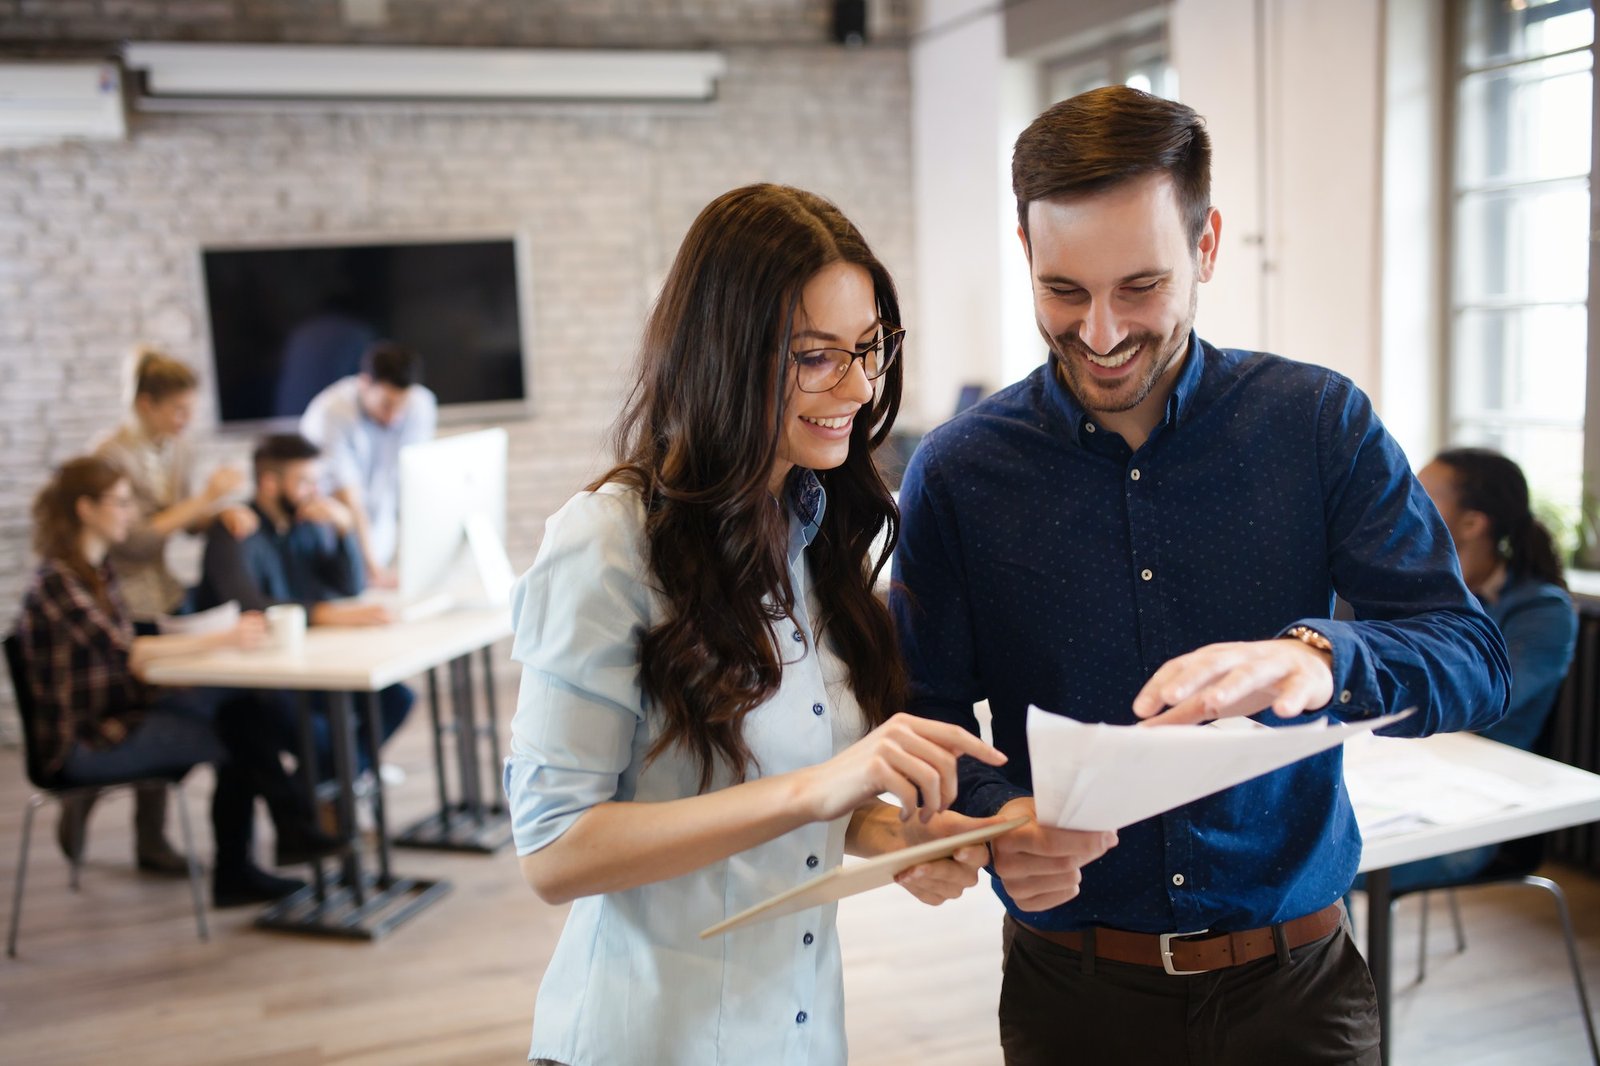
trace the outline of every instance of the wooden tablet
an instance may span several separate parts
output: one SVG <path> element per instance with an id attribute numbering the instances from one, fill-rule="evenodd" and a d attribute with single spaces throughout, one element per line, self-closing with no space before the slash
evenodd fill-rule
<path id="1" fill-rule="evenodd" d="M 700 939 L 708 939 L 747 925 L 799 912 L 888 884 L 901 872 L 918 864 L 948 857 L 964 847 L 992 839 L 1030 822 L 1027 815 L 898 850 L 863 861 L 844 864 L 820 876 L 778 894 L 702 931 Z"/>

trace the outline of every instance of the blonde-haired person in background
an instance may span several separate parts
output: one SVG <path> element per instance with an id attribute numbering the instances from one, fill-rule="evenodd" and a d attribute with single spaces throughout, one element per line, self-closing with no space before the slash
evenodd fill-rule
<path id="1" fill-rule="evenodd" d="M 192 421 L 198 397 L 198 378 L 191 367 L 154 349 L 142 347 L 134 352 L 130 411 L 123 423 L 91 444 L 93 453 L 113 463 L 128 479 L 137 511 L 128 538 L 111 547 L 109 558 L 127 602 L 131 616 L 144 632 L 153 632 L 156 617 L 181 610 L 186 590 L 166 565 L 168 539 L 177 532 L 202 533 L 215 518 L 241 539 L 255 530 L 255 514 L 247 507 L 226 505 L 227 498 L 245 484 L 244 470 L 230 465 L 217 468 L 198 492 L 193 489 L 193 455 L 185 434 Z M 186 877 L 187 863 L 165 838 L 166 789 L 155 787 L 139 790 L 135 807 L 136 861 L 141 871 Z M 82 824 L 90 805 L 84 802 L 75 819 L 64 819 L 60 844 L 69 856 L 82 846 Z"/>

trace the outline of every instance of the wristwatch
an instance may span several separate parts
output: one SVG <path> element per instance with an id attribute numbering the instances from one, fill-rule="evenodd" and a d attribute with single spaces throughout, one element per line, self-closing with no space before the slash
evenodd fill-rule
<path id="1" fill-rule="evenodd" d="M 1321 633 L 1307 626 L 1299 625 L 1291 628 L 1282 635 L 1286 638 L 1292 638 L 1298 640 L 1314 649 L 1331 654 L 1333 649 L 1330 641 Z"/>

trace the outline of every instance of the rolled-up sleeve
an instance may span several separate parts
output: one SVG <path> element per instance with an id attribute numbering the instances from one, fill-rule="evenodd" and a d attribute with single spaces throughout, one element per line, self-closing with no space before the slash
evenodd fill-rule
<path id="1" fill-rule="evenodd" d="M 529 854 L 552 843 L 590 807 L 614 798 L 630 761 L 643 716 L 638 663 L 638 646 L 649 621 L 649 598 L 639 546 L 642 517 L 636 496 L 608 490 L 577 496 L 548 520 L 544 541 L 533 567 L 517 582 L 513 592 L 514 658 L 523 668 L 504 779 L 518 854 Z"/>

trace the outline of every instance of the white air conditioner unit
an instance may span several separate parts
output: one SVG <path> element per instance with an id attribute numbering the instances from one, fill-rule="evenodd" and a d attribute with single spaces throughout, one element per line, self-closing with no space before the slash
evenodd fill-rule
<path id="1" fill-rule="evenodd" d="M 124 47 L 124 66 L 143 73 L 141 107 L 199 101 L 702 101 L 712 99 L 727 63 L 721 53 L 702 51 L 657 51 L 159 43 L 130 43 Z"/>
<path id="2" fill-rule="evenodd" d="M 0 63 L 0 148 L 52 144 L 75 139 L 118 140 L 125 138 L 126 130 L 119 69 L 112 63 L 89 61 L 70 62 L 13 60 Z"/>

